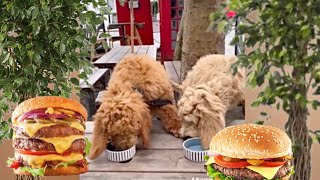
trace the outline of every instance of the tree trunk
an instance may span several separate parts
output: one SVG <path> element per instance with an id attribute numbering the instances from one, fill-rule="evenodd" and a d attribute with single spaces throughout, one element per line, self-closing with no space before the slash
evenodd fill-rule
<path id="1" fill-rule="evenodd" d="M 225 0 L 184 0 L 184 18 L 183 37 L 182 52 L 181 75 L 183 81 L 187 73 L 197 61 L 201 57 L 205 55 L 212 54 L 224 54 L 224 35 L 220 35 L 216 32 L 211 29 L 210 24 L 210 14 L 217 10 L 222 2 Z"/>
<path id="2" fill-rule="evenodd" d="M 182 57 L 182 51 L 183 37 L 183 33 L 184 21 L 185 17 L 184 19 L 184 13 L 183 13 L 180 21 L 178 34 L 177 35 L 176 44 L 174 52 L 174 58 L 172 59 L 176 60 L 181 61 Z"/>
<path id="3" fill-rule="evenodd" d="M 297 101 L 291 103 L 288 123 L 287 121 L 286 126 L 287 133 L 291 139 L 293 143 L 293 157 L 294 155 L 293 165 L 295 169 L 295 172 L 291 178 L 293 180 L 309 180 L 311 173 L 311 160 L 310 162 L 311 155 L 311 151 L 310 153 L 312 143 L 312 139 L 309 138 L 307 123 L 307 116 L 308 112 L 306 108 L 302 108 Z"/>

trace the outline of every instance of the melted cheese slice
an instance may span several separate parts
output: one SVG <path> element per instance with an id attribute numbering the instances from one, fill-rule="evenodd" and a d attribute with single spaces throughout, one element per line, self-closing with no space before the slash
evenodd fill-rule
<path id="1" fill-rule="evenodd" d="M 50 143 L 54 145 L 56 152 L 60 154 L 69 149 L 73 141 L 77 140 L 78 139 L 84 139 L 83 135 L 73 135 L 66 137 L 62 137 L 44 138 L 37 138 L 48 143 Z"/>
<path id="2" fill-rule="evenodd" d="M 269 167 L 253 166 L 249 166 L 245 167 L 247 168 L 262 175 L 263 176 L 268 179 L 271 179 L 276 175 L 277 171 L 283 166 L 273 167 Z M 214 157 L 212 156 L 210 156 L 210 157 L 206 163 L 205 165 L 209 165 L 215 163 Z"/>
<path id="3" fill-rule="evenodd" d="M 61 162 L 76 161 L 81 160 L 84 158 L 82 154 L 78 153 L 73 153 L 67 156 L 53 155 L 55 154 L 49 155 L 36 156 L 32 155 L 27 155 L 16 153 L 15 154 L 15 158 L 17 159 L 20 157 L 22 157 L 22 159 L 28 162 L 28 166 L 29 165 L 33 168 L 41 168 L 44 162 L 45 163 L 47 161 L 63 161 Z"/>
<path id="4" fill-rule="evenodd" d="M 210 156 L 210 157 L 206 163 L 205 165 L 209 165 L 215 163 L 214 156 Z"/>
<path id="5" fill-rule="evenodd" d="M 249 166 L 245 167 L 260 174 L 266 178 L 268 179 L 272 179 L 275 175 L 277 172 L 282 166 L 274 167 L 268 167 L 252 166 Z"/>
<path id="6" fill-rule="evenodd" d="M 39 129 L 46 127 L 51 127 L 49 126 L 58 125 L 55 123 L 42 124 L 38 123 L 19 123 L 19 125 L 18 126 L 24 129 L 24 132 L 25 130 L 27 134 L 31 137 L 35 135 Z M 80 131 L 84 131 L 84 128 L 79 122 L 75 121 L 71 121 L 69 126 L 79 130 Z"/>

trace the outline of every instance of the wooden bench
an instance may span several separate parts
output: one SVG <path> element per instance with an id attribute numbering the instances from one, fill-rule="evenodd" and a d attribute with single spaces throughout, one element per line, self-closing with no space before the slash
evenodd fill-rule
<path id="1" fill-rule="evenodd" d="M 84 105 L 88 112 L 88 115 L 89 119 L 94 115 L 96 111 L 95 104 L 95 100 L 97 96 L 99 91 L 104 90 L 107 86 L 110 76 L 110 71 L 111 70 L 103 68 L 105 69 L 94 69 L 92 74 L 88 76 L 88 77 L 87 81 L 83 80 L 80 80 L 81 95 L 80 102 Z"/>
<path id="2" fill-rule="evenodd" d="M 168 73 L 170 80 L 178 84 L 180 84 L 182 83 L 180 74 L 181 62 L 182 61 L 165 61 L 164 64 L 167 74 Z M 174 94 L 175 99 L 176 103 L 178 101 L 180 96 L 179 94 L 180 93 L 175 91 Z"/>
<path id="3" fill-rule="evenodd" d="M 112 70 L 116 65 L 116 64 L 120 62 L 120 60 L 129 55 L 133 53 L 131 53 L 131 47 L 129 46 L 117 46 L 109 51 L 96 61 L 92 64 L 95 64 L 93 65 L 99 68 L 109 68 L 112 72 Z M 146 54 L 150 56 L 151 58 L 156 59 L 157 50 L 155 45 L 143 45 L 141 46 L 134 46 L 134 52 L 133 54 Z"/>
<path id="4" fill-rule="evenodd" d="M 100 91 L 97 96 L 95 100 L 95 105 L 97 110 L 100 106 L 101 105 L 104 94 L 105 91 Z"/>

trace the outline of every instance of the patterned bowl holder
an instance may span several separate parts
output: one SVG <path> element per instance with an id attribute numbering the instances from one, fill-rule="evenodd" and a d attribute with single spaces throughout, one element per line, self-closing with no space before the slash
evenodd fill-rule
<path id="1" fill-rule="evenodd" d="M 183 144 L 183 148 L 184 154 L 186 158 L 192 161 L 201 162 L 205 162 L 204 157 L 208 155 L 208 151 L 204 151 L 201 144 L 200 138 L 196 137 L 195 138 L 191 138 L 184 141 Z"/>

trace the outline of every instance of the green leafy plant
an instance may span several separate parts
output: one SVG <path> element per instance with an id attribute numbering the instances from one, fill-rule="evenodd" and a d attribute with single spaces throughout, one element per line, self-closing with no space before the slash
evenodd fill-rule
<path id="1" fill-rule="evenodd" d="M 293 146 L 295 173 L 291 178 L 296 180 L 305 179 L 310 179 L 311 161 L 310 151 L 312 143 L 312 139 L 319 140 L 320 138 L 318 131 L 309 131 L 307 124 L 310 108 L 317 109 L 320 105 L 319 97 L 320 93 L 320 53 L 319 49 L 320 45 L 320 20 L 319 16 L 314 16 L 319 12 L 320 6 L 320 1 L 310 0 L 301 1 L 299 0 L 269 1 L 265 0 L 234 0 L 228 5 L 229 9 L 236 12 L 236 19 L 239 19 L 241 23 L 236 27 L 236 36 L 231 43 L 236 44 L 244 37 L 243 43 L 244 47 L 253 48 L 253 50 L 247 53 L 242 52 L 238 57 L 239 61 L 234 65 L 244 67 L 250 70 L 247 79 L 248 85 L 254 88 L 265 84 L 257 99 L 251 106 L 256 107 L 263 105 L 274 106 L 278 109 L 282 108 L 289 116 L 285 126 L 287 133 L 293 142 Z M 225 5 L 216 13 L 212 15 L 214 27 L 227 30 L 229 23 L 225 16 Z M 257 13 L 257 20 L 250 19 L 248 15 L 251 13 Z M 308 92 L 313 92 L 314 97 L 308 97 Z"/>
<path id="2" fill-rule="evenodd" d="M 81 68 L 83 71 L 79 74 L 79 78 L 86 79 L 88 74 L 90 74 L 92 65 L 86 58 L 93 52 L 92 45 L 96 43 L 97 37 L 96 27 L 103 22 L 103 16 L 99 16 L 93 11 L 86 10 L 89 3 L 95 8 L 101 7 L 100 13 L 104 13 L 109 12 L 105 9 L 106 4 L 104 0 L 70 0 L 66 1 L 50 0 L 39 0 L 17 1 L 5 0 L 0 2 L 0 63 L 0 144 L 3 138 L 12 136 L 12 130 L 9 125 L 10 121 L 4 120 L 4 113 L 10 113 L 10 104 L 16 104 L 37 95 L 57 95 L 68 97 L 73 90 L 79 91 L 79 82 L 77 78 L 69 76 L 73 72 L 79 72 Z M 88 40 L 84 37 L 86 33 L 91 35 Z"/>

